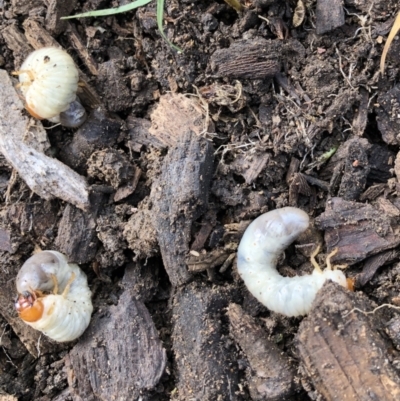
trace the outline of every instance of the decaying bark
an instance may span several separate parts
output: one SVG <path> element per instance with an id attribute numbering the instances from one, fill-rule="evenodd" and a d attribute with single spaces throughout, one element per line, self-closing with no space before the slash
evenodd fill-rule
<path id="1" fill-rule="evenodd" d="M 177 401 L 197 400 L 208 401 L 229 401 L 236 400 L 235 393 L 237 389 L 237 370 L 232 368 L 234 358 L 225 343 L 221 325 L 221 317 L 223 310 L 232 299 L 232 291 L 220 288 L 213 289 L 201 284 L 191 283 L 180 290 L 174 299 L 173 308 L 173 319 L 174 323 L 173 340 L 177 373 L 177 395 L 173 399 Z"/>
<path id="2" fill-rule="evenodd" d="M 96 229 L 96 219 L 99 208 L 103 205 L 104 195 L 100 193 L 99 194 L 93 193 L 91 196 L 91 207 L 89 211 L 85 212 L 71 205 L 67 205 L 64 210 L 62 218 L 59 223 L 58 230 L 58 234 L 55 243 L 58 250 L 67 256 L 69 262 L 78 263 L 78 264 L 87 263 L 93 260 L 97 250 L 98 240 Z"/>
<path id="3" fill-rule="evenodd" d="M 140 300 L 134 299 L 132 291 L 126 289 L 121 296 L 118 305 L 107 308 L 103 312 L 95 315 L 88 329 L 80 339 L 78 344 L 72 349 L 67 358 L 66 363 L 71 393 L 75 394 L 75 400 L 133 400 L 138 398 L 154 388 L 158 383 L 166 365 L 166 353 L 159 340 L 156 328 L 146 307 Z"/>
<path id="4" fill-rule="evenodd" d="M 222 49 L 215 51 L 211 57 L 210 63 L 213 73 L 218 77 L 262 79 L 274 76 L 280 69 L 282 45 L 280 41 L 275 40 L 273 41 L 259 38 L 248 40 L 240 40 L 235 42 L 227 49 Z"/>
<path id="5" fill-rule="evenodd" d="M 326 211 L 315 219 L 318 228 L 325 231 L 325 241 L 329 251 L 337 247 L 339 252 L 332 259 L 337 262 L 352 264 L 359 262 L 367 257 L 395 247 L 400 244 L 400 233 L 396 223 L 392 223 L 390 217 L 384 214 L 370 205 L 356 202 L 346 201 L 340 198 L 332 198 L 326 204 Z"/>
<path id="6" fill-rule="evenodd" d="M 396 370 L 392 367 L 388 353 L 389 346 L 376 329 L 369 316 L 353 309 L 356 307 L 364 311 L 372 309 L 364 297 L 351 293 L 334 283 L 328 282 L 318 294 L 310 314 L 301 323 L 297 337 L 297 346 L 304 368 L 316 389 L 323 396 L 325 401 L 336 401 L 351 400 L 366 401 L 377 400 L 394 401 L 400 399 L 400 379 Z"/>
<path id="7" fill-rule="evenodd" d="M 380 106 L 374 107 L 377 115 L 378 128 L 381 133 L 383 141 L 390 145 L 399 145 L 400 141 L 399 135 L 400 129 L 400 85 L 397 85 L 389 90 L 380 94 L 377 99 L 377 104 Z"/>
<path id="8" fill-rule="evenodd" d="M 4 71 L 0 71 L 0 150 L 6 158 L 18 172 L 29 188 L 43 198 L 48 200 L 56 197 L 73 204 L 84 211 L 89 206 L 88 187 L 85 179 L 56 159 L 48 157 L 43 153 L 43 145 L 39 145 L 36 139 L 29 130 L 30 120 L 22 114 L 23 106 L 14 89 L 8 74 Z M 41 126 L 40 122 L 34 124 Z"/>
<path id="9" fill-rule="evenodd" d="M 152 217 L 165 267 L 171 282 L 175 286 L 180 285 L 186 282 L 191 278 L 185 260 L 189 250 L 189 243 L 191 239 L 191 230 L 192 224 L 206 210 L 208 198 L 209 187 L 213 170 L 213 148 L 210 142 L 188 130 L 180 139 L 175 148 L 171 149 L 164 160 L 160 177 L 153 183 L 151 196 L 153 203 Z"/>
<path id="10" fill-rule="evenodd" d="M 343 4 L 341 0 L 317 0 L 316 15 L 316 33 L 320 35 L 330 31 L 341 26 L 345 24 L 345 19 L 343 7 Z"/>
<path id="11" fill-rule="evenodd" d="M 274 401 L 281 401 L 292 395 L 295 391 L 297 386 L 294 381 L 295 374 L 293 368 L 290 367 L 288 359 L 280 349 L 272 342 L 268 340 L 266 332 L 262 328 L 258 326 L 253 318 L 245 314 L 240 306 L 236 304 L 230 304 L 228 311 L 228 315 L 230 320 L 230 330 L 232 335 L 246 356 L 248 360 L 250 367 L 247 371 L 250 395 L 253 400 Z"/>

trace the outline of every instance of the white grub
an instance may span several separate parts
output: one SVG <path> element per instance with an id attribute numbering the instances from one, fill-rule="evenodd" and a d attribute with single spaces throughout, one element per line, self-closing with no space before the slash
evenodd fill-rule
<path id="1" fill-rule="evenodd" d="M 22 65 L 19 71 L 13 73 L 19 76 L 19 86 L 25 101 L 26 108 L 31 115 L 39 119 L 50 119 L 59 116 L 60 112 L 65 112 L 69 107 L 71 103 L 75 101 L 78 87 L 79 74 L 72 58 L 68 53 L 61 49 L 51 47 L 47 47 L 35 51 L 29 55 Z"/>
<path id="2" fill-rule="evenodd" d="M 17 276 L 16 285 L 19 296 L 15 306 L 22 320 L 33 328 L 42 332 L 51 339 L 60 342 L 72 341 L 82 335 L 89 324 L 93 308 L 91 300 L 91 292 L 88 286 L 85 273 L 75 264 L 69 263 L 64 255 L 55 251 L 41 251 L 30 258 L 23 264 Z"/>
<path id="3" fill-rule="evenodd" d="M 304 315 L 308 313 L 319 289 L 323 286 L 324 282 L 329 279 L 347 288 L 346 278 L 342 271 L 332 269 L 329 264 L 323 272 L 317 265 L 311 274 L 302 276 L 290 277 L 284 277 L 279 274 L 276 268 L 278 257 L 298 236 L 309 227 L 309 218 L 307 214 L 298 208 L 286 207 L 263 214 L 253 221 L 246 230 L 239 245 L 237 263 L 239 273 L 251 294 L 270 310 L 290 317 Z"/>

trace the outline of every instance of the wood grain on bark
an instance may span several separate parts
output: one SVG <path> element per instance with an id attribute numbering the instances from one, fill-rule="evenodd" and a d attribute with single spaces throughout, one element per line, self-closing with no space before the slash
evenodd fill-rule
<path id="1" fill-rule="evenodd" d="M 85 179 L 59 161 L 49 157 L 42 153 L 43 147 L 29 131 L 30 123 L 29 119 L 22 114 L 23 106 L 17 94 L 7 73 L 0 70 L 0 150 L 6 158 L 18 172 L 29 188 L 43 198 L 48 200 L 57 197 L 84 210 L 88 208 L 89 204 L 87 183 Z M 41 126 L 40 121 L 35 124 Z"/>
<path id="2" fill-rule="evenodd" d="M 250 393 L 252 400 L 275 401 L 281 401 L 292 395 L 295 391 L 297 387 L 294 381 L 295 375 L 293 368 L 289 366 L 289 360 L 279 348 L 272 342 L 268 340 L 266 332 L 259 326 L 258 326 L 253 318 L 245 314 L 240 306 L 236 304 L 229 304 L 228 315 L 230 322 L 230 332 L 246 356 L 250 366 L 247 372 Z"/>
<path id="3" fill-rule="evenodd" d="M 372 309 L 365 297 L 354 294 L 331 282 L 327 282 L 318 294 L 313 304 L 313 308 L 307 317 L 301 322 L 297 338 L 297 346 L 301 360 L 306 372 L 318 392 L 323 396 L 325 401 L 340 401 L 347 400 L 368 401 L 377 400 L 394 401 L 400 399 L 400 379 L 397 372 L 389 362 L 391 358 L 388 354 L 389 347 L 369 317 L 358 311 L 352 309 L 356 307 L 364 311 Z"/>
<path id="4" fill-rule="evenodd" d="M 211 68 L 215 76 L 220 77 L 238 78 L 261 79 L 272 77 L 280 70 L 281 62 L 281 56 L 282 46 L 280 41 L 276 40 L 268 40 L 261 38 L 247 40 L 240 40 L 235 42 L 227 49 L 220 49 L 214 52 L 210 60 Z"/>
<path id="5" fill-rule="evenodd" d="M 58 233 L 55 244 L 59 251 L 66 255 L 69 262 L 81 264 L 89 262 L 93 260 L 97 250 L 98 240 L 96 229 L 96 221 L 98 210 L 103 204 L 105 196 L 100 193 L 92 193 L 90 197 L 91 205 L 90 210 L 85 212 L 71 205 L 67 205 L 64 210 L 62 218 L 59 223 L 58 229 Z"/>
<path id="6" fill-rule="evenodd" d="M 134 299 L 134 294 L 129 290 L 125 290 L 120 297 L 118 305 L 109 307 L 95 315 L 88 329 L 80 339 L 78 344 L 72 349 L 66 360 L 66 365 L 71 393 L 83 400 L 135 400 L 143 396 L 157 385 L 164 371 L 166 363 L 166 353 L 159 339 L 158 334 L 150 315 L 144 304 L 139 300 Z"/>
<path id="7" fill-rule="evenodd" d="M 223 310 L 232 299 L 232 291 L 216 287 L 212 289 L 202 284 L 191 283 L 180 289 L 176 295 L 173 304 L 173 347 L 175 355 L 177 374 L 177 395 L 171 399 L 178 401 L 196 400 L 207 401 L 228 401 L 237 400 L 235 393 L 237 389 L 237 370 L 232 368 L 232 364 L 235 364 L 235 358 L 226 346 L 221 324 L 221 317 Z"/>
<path id="8" fill-rule="evenodd" d="M 164 264 L 171 282 L 175 286 L 180 285 L 190 280 L 191 275 L 188 271 L 185 260 L 189 250 L 189 244 L 191 240 L 191 229 L 193 222 L 205 212 L 207 207 L 209 187 L 213 171 L 213 145 L 205 139 L 198 136 L 193 132 L 187 131 L 180 139 L 175 147 L 171 149 L 164 160 L 160 177 L 153 183 L 151 195 L 153 203 L 152 217 Z"/>
<path id="9" fill-rule="evenodd" d="M 369 256 L 374 255 L 386 250 L 394 248 L 400 244 L 400 234 L 397 224 L 393 224 L 388 216 L 383 215 L 381 211 L 377 210 L 371 205 L 348 201 L 338 198 L 332 198 L 327 202 L 325 212 L 316 218 L 316 224 L 319 229 L 325 230 L 325 241 L 329 251 L 337 247 L 339 252 L 331 259 L 336 262 L 352 264 L 359 262 Z"/>

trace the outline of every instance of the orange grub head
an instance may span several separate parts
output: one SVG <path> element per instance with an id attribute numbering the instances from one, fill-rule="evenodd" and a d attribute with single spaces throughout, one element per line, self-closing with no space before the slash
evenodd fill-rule
<path id="1" fill-rule="evenodd" d="M 21 319 L 27 322 L 36 322 L 42 317 L 44 308 L 43 304 L 41 300 L 37 298 L 36 294 L 28 292 L 23 292 L 25 293 L 19 295 L 17 300 L 15 304 L 15 307 Z"/>

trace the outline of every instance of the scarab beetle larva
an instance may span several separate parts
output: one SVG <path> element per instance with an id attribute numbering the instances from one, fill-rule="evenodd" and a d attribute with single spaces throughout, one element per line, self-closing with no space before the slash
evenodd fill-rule
<path id="1" fill-rule="evenodd" d="M 55 122 L 60 122 L 64 125 L 70 127 L 76 127 L 82 124 L 86 118 L 85 110 L 78 100 L 76 95 L 78 87 L 79 77 L 78 71 L 71 56 L 63 50 L 57 48 L 49 47 L 36 50 L 30 54 L 21 66 L 20 70 L 12 73 L 19 76 L 19 86 L 25 101 L 25 106 L 28 112 L 34 117 L 38 119 L 45 119 Z"/>
<path id="2" fill-rule="evenodd" d="M 319 289 L 321 289 L 326 280 L 331 280 L 348 289 L 349 285 L 342 271 L 331 268 L 329 259 L 327 257 L 327 268 L 323 271 L 314 260 L 315 252 L 312 257 L 314 271 L 309 275 L 290 277 L 284 277 L 279 274 L 276 268 L 278 258 L 283 251 L 288 246 L 303 232 L 309 227 L 309 216 L 299 208 L 287 207 L 271 211 L 260 216 L 253 221 L 245 231 L 238 248 L 237 263 L 239 273 L 251 294 L 269 309 L 287 316 L 300 316 L 308 313 Z"/>
<path id="3" fill-rule="evenodd" d="M 71 341 L 81 336 L 89 324 L 93 308 L 91 298 L 91 292 L 88 286 L 85 273 L 75 264 L 69 263 L 64 255 L 58 252 L 45 250 L 38 253 L 29 258 L 22 266 L 17 276 L 16 283 L 17 290 L 19 295 L 15 306 L 21 319 L 30 326 L 42 332 L 53 340 L 60 342 Z"/>

